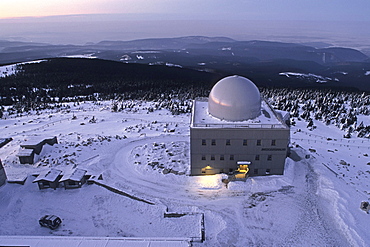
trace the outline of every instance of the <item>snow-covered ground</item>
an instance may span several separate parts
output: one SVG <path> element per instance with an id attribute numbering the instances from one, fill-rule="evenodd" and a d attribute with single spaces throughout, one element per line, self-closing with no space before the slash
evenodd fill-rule
<path id="1" fill-rule="evenodd" d="M 34 60 L 36 61 L 31 61 L 27 62 L 19 63 L 8 65 L 0 66 L 0 78 L 16 74 L 18 72 L 17 70 L 17 66 L 19 65 L 35 63 L 39 63 L 47 60 Z"/>
<path id="2" fill-rule="evenodd" d="M 85 54 L 69 55 L 62 56 L 60 57 L 73 58 L 85 58 L 94 59 L 98 57 L 93 55 L 95 55 L 95 53 L 90 53 L 92 54 Z"/>
<path id="3" fill-rule="evenodd" d="M 281 72 L 283 73 L 279 73 L 279 75 L 289 77 L 294 77 L 299 78 L 303 80 L 310 80 L 314 81 L 318 83 L 325 83 L 329 81 L 338 81 L 338 79 L 336 78 L 333 79 L 329 77 L 324 77 L 320 75 L 316 75 L 311 73 L 307 74 L 292 72 Z"/>
<path id="4" fill-rule="evenodd" d="M 367 229 L 370 216 L 360 209 L 360 202 L 370 198 L 370 164 L 370 140 L 357 138 L 342 139 L 343 132 L 335 127 L 315 122 L 316 129 L 310 131 L 306 129 L 307 122 L 297 121 L 291 132 L 292 152 L 286 163 L 284 176 L 253 177 L 244 182 L 231 182 L 227 186 L 221 181 L 224 175 L 189 177 L 189 132 L 190 114 L 173 116 L 166 110 L 149 111 L 152 102 L 133 102 L 134 107 L 118 113 L 110 112 L 111 102 L 85 102 L 78 105 L 71 103 L 63 107 L 28 115 L 9 117 L 0 120 L 0 138 L 12 137 L 13 141 L 0 148 L 0 157 L 10 181 L 28 177 L 24 185 L 7 183 L 0 188 L 0 244 L 2 235 L 134 237 L 175 237 L 199 239 L 204 221 L 206 240 L 202 243 L 194 241 L 193 246 L 367 246 L 370 240 L 370 233 Z M 39 190 L 33 175 L 52 167 L 67 172 L 74 168 L 86 169 L 90 175 L 103 175 L 100 183 L 123 193 L 116 193 L 96 184 L 84 184 L 81 189 L 67 190 L 63 188 Z M 17 155 L 21 143 L 35 135 L 48 137 L 57 136 L 59 143 L 52 146 L 45 145 L 34 165 L 23 165 L 19 163 Z M 39 226 L 37 220 L 45 214 L 55 214 L 63 219 L 62 226 L 54 231 Z M 182 217 L 164 217 L 172 213 L 183 215 Z M 369 117 L 363 117 L 366 124 L 370 122 Z"/>
<path id="5" fill-rule="evenodd" d="M 12 64 L 14 65 L 10 65 L 0 66 L 0 78 L 8 76 L 15 74 L 17 70 L 16 69 L 16 65 Z"/>

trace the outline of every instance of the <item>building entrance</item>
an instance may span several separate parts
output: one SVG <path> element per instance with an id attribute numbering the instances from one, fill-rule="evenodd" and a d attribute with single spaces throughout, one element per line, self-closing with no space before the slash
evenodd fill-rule
<path id="1" fill-rule="evenodd" d="M 216 174 L 216 170 L 212 167 L 208 165 L 208 166 L 205 167 L 201 169 L 201 173 L 205 175 L 212 175 Z"/>

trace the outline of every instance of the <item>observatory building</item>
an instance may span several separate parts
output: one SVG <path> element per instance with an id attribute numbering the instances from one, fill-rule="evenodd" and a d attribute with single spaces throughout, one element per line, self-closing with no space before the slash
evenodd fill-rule
<path id="1" fill-rule="evenodd" d="M 205 175 L 235 172 L 243 177 L 261 175 L 283 174 L 290 138 L 290 129 L 287 123 L 290 114 L 283 115 L 270 107 L 261 97 L 259 90 L 251 80 L 240 76 L 229 76 L 218 81 L 211 90 L 208 99 L 204 98 L 195 100 L 193 104 L 191 123 L 190 129 L 191 175 Z"/>

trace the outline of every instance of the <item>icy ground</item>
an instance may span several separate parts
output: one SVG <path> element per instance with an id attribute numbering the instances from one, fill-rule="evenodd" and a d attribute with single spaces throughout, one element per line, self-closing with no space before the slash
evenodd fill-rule
<path id="1" fill-rule="evenodd" d="M 361 201 L 369 200 L 370 194 L 370 143 L 368 139 L 342 139 L 343 132 L 335 127 L 315 122 L 317 128 L 312 131 L 305 129 L 307 123 L 298 121 L 291 133 L 292 151 L 291 157 L 287 158 L 285 174 L 281 176 L 253 177 L 244 182 L 231 182 L 227 186 L 221 182 L 223 175 L 189 177 L 189 115 L 171 115 L 167 110 L 147 111 L 152 102 L 133 102 L 133 107 L 119 113 L 111 113 L 111 102 L 86 102 L 78 105 L 69 104 L 61 108 L 16 117 L 12 116 L 0 120 L 0 138 L 13 137 L 12 141 L 0 149 L 0 156 L 9 180 L 17 180 L 28 177 L 24 185 L 8 183 L 0 188 L 0 245 L 2 235 L 62 236 L 161 237 L 180 237 L 198 239 L 204 218 L 206 240 L 202 243 L 194 242 L 193 246 L 368 246 L 370 235 L 368 228 L 370 216 L 359 208 Z M 63 188 L 39 190 L 33 175 L 51 167 L 67 171 L 76 167 L 86 169 L 90 175 L 102 175 L 100 182 L 132 196 L 131 198 L 108 190 L 96 184 L 83 186 L 79 189 L 67 190 Z M 57 136 L 59 143 L 52 146 L 45 145 L 34 165 L 21 165 L 16 155 L 22 142 L 32 135 L 49 137 Z M 44 214 L 55 214 L 62 218 L 63 226 L 53 231 L 39 226 L 37 220 Z M 185 216 L 173 218 L 164 217 L 164 213 L 177 213 Z M 363 117 L 365 123 L 369 124 L 370 118 Z"/>

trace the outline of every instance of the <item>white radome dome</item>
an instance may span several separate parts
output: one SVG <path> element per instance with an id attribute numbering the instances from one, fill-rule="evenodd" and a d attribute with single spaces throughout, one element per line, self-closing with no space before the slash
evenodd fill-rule
<path id="1" fill-rule="evenodd" d="M 259 90 L 252 81 L 244 77 L 234 75 L 222 79 L 214 85 L 209 95 L 208 102 L 208 112 L 213 116 L 220 119 L 231 121 L 240 121 L 257 118 L 261 112 L 261 98 Z"/>

